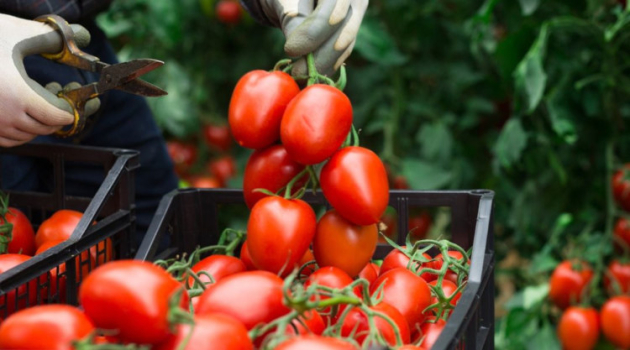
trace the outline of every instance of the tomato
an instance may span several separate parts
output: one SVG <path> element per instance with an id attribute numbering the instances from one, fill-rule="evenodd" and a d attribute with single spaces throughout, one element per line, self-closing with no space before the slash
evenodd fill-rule
<path id="1" fill-rule="evenodd" d="M 298 163 L 308 165 L 321 163 L 335 153 L 343 143 L 352 127 L 352 106 L 348 97 L 337 88 L 322 84 L 314 84 L 301 91 L 288 105 L 283 116 L 280 129 L 282 142 L 291 158 Z"/>
<path id="2" fill-rule="evenodd" d="M 405 268 L 395 268 L 384 273 L 379 276 L 370 289 L 370 292 L 373 296 L 382 284 L 382 289 L 383 301 L 391 305 L 400 311 L 407 321 L 410 329 L 415 329 L 416 325 L 422 322 L 425 317 L 423 310 L 429 306 L 431 301 L 431 292 L 426 282 L 421 278 Z"/>
<path id="3" fill-rule="evenodd" d="M 208 124 L 204 126 L 202 131 L 205 142 L 208 147 L 213 150 L 222 152 L 226 152 L 230 149 L 232 144 L 232 140 L 228 124 Z"/>
<path id="4" fill-rule="evenodd" d="M 406 178 L 402 175 L 398 175 L 394 177 L 392 185 L 393 188 L 396 189 L 404 190 L 409 189 L 409 186 Z"/>
<path id="5" fill-rule="evenodd" d="M 241 247 L 240 253 L 239 256 L 241 260 L 245 264 L 247 271 L 252 271 L 257 269 L 254 265 L 248 250 L 247 245 L 247 241 L 245 241 Z"/>
<path id="6" fill-rule="evenodd" d="M 201 260 L 192 267 L 192 271 L 196 273 L 201 281 L 205 283 L 210 283 L 210 280 L 208 276 L 204 274 L 198 274 L 202 271 L 211 275 L 215 283 L 227 276 L 246 271 L 247 268 L 244 262 L 238 258 L 232 256 L 220 255 L 212 255 Z M 189 286 L 194 286 L 194 281 L 193 276 L 188 279 Z"/>
<path id="7" fill-rule="evenodd" d="M 64 305 L 41 305 L 19 311 L 8 318 L 0 325 L 0 349 L 12 349 L 70 350 L 75 349 L 71 342 L 83 339 L 94 331 L 94 326 L 85 314 L 75 307 Z"/>
<path id="8" fill-rule="evenodd" d="M 624 218 L 619 218 L 616 223 L 614 230 L 615 244 L 622 251 L 626 251 L 630 252 L 630 222 Z"/>
<path id="9" fill-rule="evenodd" d="M 278 274 L 288 275 L 307 250 L 313 238 L 316 228 L 316 216 L 310 205 L 300 199 L 290 200 L 280 197 L 274 196 L 261 199 L 252 209 L 247 227 L 248 250 L 255 266 L 259 269 L 268 271 Z"/>
<path id="10" fill-rule="evenodd" d="M 443 279 L 441 288 L 444 295 L 447 298 L 451 297 L 458 288 L 456 284 L 451 281 Z M 456 305 L 461 296 L 461 290 L 451 299 L 450 303 L 453 307 Z M 436 295 L 435 297 L 432 297 L 431 304 L 435 304 L 439 301 Z M 434 280 L 428 283 L 433 286 L 437 286 L 437 280 Z"/>
<path id="11" fill-rule="evenodd" d="M 249 271 L 226 277 L 204 291 L 199 298 L 199 302 L 195 311 L 197 315 L 216 313 L 226 314 L 235 318 L 244 324 L 248 331 L 260 323 L 267 323 L 289 312 L 289 308 L 283 304 L 283 279 L 269 272 L 263 271 Z"/>
<path id="12" fill-rule="evenodd" d="M 403 345 L 403 346 L 398 348 L 398 350 L 426 350 L 426 348 L 419 346 L 412 345 L 410 344 L 406 344 L 408 345 Z"/>
<path id="13" fill-rule="evenodd" d="M 217 3 L 216 10 L 217 17 L 219 21 L 225 24 L 238 24 L 242 16 L 242 10 L 240 5 L 237 1 L 233 0 L 221 0 Z"/>
<path id="14" fill-rule="evenodd" d="M 184 177 L 189 171 L 196 161 L 198 156 L 197 147 L 193 145 L 177 141 L 168 141 L 166 144 L 168 153 L 170 157 L 174 164 L 175 171 L 180 177 Z"/>
<path id="15" fill-rule="evenodd" d="M 380 268 L 380 274 L 384 274 L 386 272 L 395 268 L 408 268 L 410 262 L 410 258 L 404 253 L 400 250 L 394 248 L 383 260 L 383 262 Z M 424 268 L 434 268 L 434 263 L 430 255 L 426 253 L 422 253 L 423 257 L 429 261 L 425 263 L 421 263 L 417 262 L 413 268 L 419 267 Z M 436 278 L 434 275 L 428 272 L 424 272 L 419 276 L 426 281 L 430 281 Z M 407 250 L 407 246 L 402 246 L 403 250 Z"/>
<path id="16" fill-rule="evenodd" d="M 317 335 L 321 335 L 324 331 L 326 327 L 326 325 L 321 315 L 315 310 L 306 310 L 303 316 L 299 316 L 291 322 L 291 325 L 287 326 L 287 333 L 292 334 L 307 334 L 312 333 Z"/>
<path id="17" fill-rule="evenodd" d="M 626 349 L 630 348 L 630 296 L 623 295 L 610 298 L 602 307 L 600 312 L 602 332 L 608 341 L 621 348 Z"/>
<path id="18" fill-rule="evenodd" d="M 366 338 L 371 331 L 377 331 L 388 344 L 392 346 L 396 344 L 396 331 L 398 331 L 403 343 L 408 343 L 410 340 L 410 333 L 408 324 L 405 318 L 397 309 L 385 302 L 382 302 L 374 306 L 370 307 L 371 310 L 385 314 L 388 317 L 397 325 L 395 330 L 390 323 L 383 318 L 378 316 L 374 318 L 375 330 L 370 329 L 368 318 L 364 311 L 356 307 L 349 311 L 347 315 L 344 319 L 341 328 L 341 336 L 348 337 L 354 334 L 354 338 L 359 344 L 363 344 Z"/>
<path id="19" fill-rule="evenodd" d="M 227 181 L 236 175 L 236 164 L 234 158 L 231 156 L 224 156 L 209 162 L 208 167 L 209 172 L 216 178 L 223 187 L 226 185 Z"/>
<path id="20" fill-rule="evenodd" d="M 359 278 L 362 278 L 366 280 L 371 285 L 377 278 L 379 273 L 377 268 L 375 264 L 373 263 L 368 263 L 364 267 L 359 274 Z"/>
<path id="21" fill-rule="evenodd" d="M 569 307 L 564 311 L 558 324 L 557 333 L 562 345 L 563 349 L 568 350 L 589 350 L 594 348 L 599 338 L 600 326 L 599 316 L 596 310 L 591 307 Z"/>
<path id="22" fill-rule="evenodd" d="M 221 188 L 222 186 L 221 182 L 216 178 L 211 176 L 196 176 L 189 179 L 189 183 L 191 187 L 196 188 Z"/>
<path id="23" fill-rule="evenodd" d="M 322 267 L 311 274 L 304 283 L 304 286 L 307 290 L 311 285 L 315 284 L 326 287 L 336 289 L 342 289 L 353 283 L 353 279 L 349 275 L 339 268 L 329 266 L 327 267 Z M 331 307 L 325 307 L 322 311 L 325 320 L 329 320 L 331 316 L 336 316 L 334 315 L 330 315 L 331 311 Z M 353 291 L 358 298 L 362 296 L 360 288 L 357 287 Z M 324 300 L 329 299 L 329 296 L 321 294 L 319 296 L 319 300 Z M 345 305 L 341 305 L 338 309 L 337 314 L 342 313 L 345 308 Z"/>
<path id="24" fill-rule="evenodd" d="M 431 349 L 439 337 L 446 324 L 446 322 L 442 319 L 438 319 L 435 323 L 427 322 L 423 323 L 421 327 L 421 332 L 417 334 L 421 334 L 424 338 L 421 345 L 424 349 Z M 434 321 L 435 317 L 432 316 L 428 319 Z"/>
<path id="25" fill-rule="evenodd" d="M 7 213 L 5 214 L 7 221 L 13 225 L 11 233 L 12 234 L 12 238 L 8 245 L 7 253 L 16 254 L 33 255 L 35 251 L 35 236 L 33 228 L 29 220 L 19 209 L 15 208 L 9 207 Z M 4 225 L 4 220 L 0 217 L 0 225 Z"/>
<path id="26" fill-rule="evenodd" d="M 330 210 L 322 216 L 317 226 L 316 232 L 313 241 L 313 252 L 318 266 L 334 266 L 340 268 L 352 277 L 357 276 L 370 260 L 376 249 L 378 237 L 378 230 L 375 224 L 364 226 L 356 225 L 345 219 L 334 210 Z"/>
<path id="27" fill-rule="evenodd" d="M 396 240 L 397 236 L 397 214 L 394 210 L 390 210 L 388 206 L 385 212 L 381 218 L 381 222 L 379 223 L 380 227 L 379 231 L 380 231 L 391 240 Z M 378 241 L 381 243 L 386 243 L 386 241 L 379 233 Z"/>
<path id="28" fill-rule="evenodd" d="M 305 264 L 313 262 L 315 260 L 314 255 L 311 249 L 307 249 L 307 250 L 300 260 L 296 265 L 298 269 L 302 268 Z M 315 271 L 315 267 L 313 263 L 301 270 L 300 275 L 301 276 L 305 277 L 309 276 Z"/>
<path id="29" fill-rule="evenodd" d="M 46 299 L 50 296 L 53 297 L 59 290 L 59 302 L 66 302 L 66 274 L 64 274 L 66 270 L 66 264 L 62 263 L 61 265 L 50 270 L 50 280 L 49 284 L 50 290 L 45 287 L 41 290 L 42 298 Z M 79 282 L 86 278 L 90 271 L 90 267 L 95 265 L 95 261 L 91 254 L 87 251 L 83 251 L 80 255 L 75 258 L 76 281 Z M 41 254 L 51 248 L 65 241 L 66 240 L 50 240 L 52 241 L 47 241 L 38 248 L 35 255 Z M 82 261 L 87 263 L 80 264 Z M 59 275 L 63 275 L 60 278 Z"/>
<path id="30" fill-rule="evenodd" d="M 613 175 L 612 182 L 613 194 L 617 204 L 626 211 L 630 211 L 630 163 L 626 164 Z"/>
<path id="31" fill-rule="evenodd" d="M 237 82 L 231 98 L 228 115 L 229 124 L 233 136 L 240 146 L 255 149 L 265 148 L 276 142 L 280 137 L 280 127 L 282 117 L 288 104 L 300 91 L 299 87 L 290 75 L 280 71 L 268 72 L 261 70 L 255 70 L 247 73 Z"/>
<path id="32" fill-rule="evenodd" d="M 453 258 L 459 261 L 460 264 L 464 265 L 464 261 L 466 260 L 466 264 L 470 264 L 470 259 L 466 259 L 462 253 L 458 251 L 449 251 L 448 253 L 449 257 Z M 449 268 L 446 273 L 444 279 L 448 280 L 456 284 L 458 283 L 458 276 L 454 271 Z M 442 268 L 444 261 L 440 252 L 435 258 L 433 264 L 433 269 L 439 270 Z M 436 279 L 438 275 L 431 275 L 430 279 Z"/>
<path id="33" fill-rule="evenodd" d="M 266 189 L 275 193 L 283 187 L 303 170 L 304 166 L 290 159 L 283 145 L 274 145 L 267 148 L 253 152 L 248 161 L 245 168 L 243 182 L 243 192 L 247 206 L 251 209 L 257 201 L 267 196 L 266 194 L 252 191 L 259 188 Z M 307 175 L 293 186 L 293 193 L 303 187 L 309 175 Z"/>
<path id="34" fill-rule="evenodd" d="M 185 342 L 185 350 L 200 350 L 207 349 L 210 343 L 213 350 L 249 350 L 253 349 L 252 341 L 249 339 L 247 330 L 243 324 L 231 316 L 215 313 L 216 314 L 198 315 L 194 317 L 195 324 L 191 335 L 191 326 L 187 324 L 179 324 L 175 334 L 170 335 L 166 341 L 153 348 L 155 350 L 180 350 Z M 187 336 L 191 337 L 187 341 Z"/>
<path id="35" fill-rule="evenodd" d="M 424 211 L 418 214 L 412 215 L 409 219 L 409 229 L 412 241 L 420 240 L 421 239 L 425 239 L 428 233 L 432 223 L 431 215 Z"/>
<path id="36" fill-rule="evenodd" d="M 0 297 L 0 306 L 6 306 L 5 313 L 9 315 L 16 311 L 24 308 L 28 305 L 34 305 L 37 300 L 37 279 L 33 279 L 28 282 L 9 292 Z M 17 254 L 2 254 L 0 257 L 0 275 L 9 270 L 30 259 L 29 256 Z M 44 283 L 46 275 L 40 278 Z M 0 317 L 3 316 L 2 311 L 0 311 Z"/>
<path id="37" fill-rule="evenodd" d="M 630 290 L 630 263 L 622 263 L 614 259 L 609 265 L 607 270 L 604 276 L 604 283 L 606 288 L 611 295 L 628 293 Z M 622 293 L 616 293 L 617 290 Z"/>
<path id="38" fill-rule="evenodd" d="M 93 321 L 96 327 L 103 329 L 118 330 L 117 337 L 122 341 L 143 344 L 157 344 L 165 340 L 170 335 L 168 319 L 169 303 L 175 292 L 184 287 L 163 269 L 148 262 L 133 260 L 120 260 L 110 262 L 97 268 L 84 280 L 79 289 L 79 301 L 88 317 Z M 187 307 L 187 294 L 184 290 L 180 304 L 183 308 Z"/>
<path id="39" fill-rule="evenodd" d="M 550 286 L 549 295 L 554 304 L 563 310 L 574 303 L 579 303 L 581 299 L 581 295 L 583 290 L 591 280 L 593 272 L 590 266 L 586 262 L 572 261 L 564 261 L 556 267 L 550 278 Z M 579 270 L 573 269 L 578 268 Z"/>
<path id="40" fill-rule="evenodd" d="M 322 169 L 320 176 L 321 187 L 326 198 L 333 207 L 346 219 L 358 225 L 370 225 L 378 222 L 387 208 L 389 197 L 389 188 L 385 168 L 379 157 L 373 152 L 365 148 L 352 146 L 344 148 L 335 154 Z"/>
<path id="41" fill-rule="evenodd" d="M 308 334 L 290 338 L 279 345 L 275 347 L 275 350 L 303 350 L 307 349 L 328 350 L 357 350 L 355 346 L 351 343 L 338 338 L 321 336 L 313 334 Z"/>

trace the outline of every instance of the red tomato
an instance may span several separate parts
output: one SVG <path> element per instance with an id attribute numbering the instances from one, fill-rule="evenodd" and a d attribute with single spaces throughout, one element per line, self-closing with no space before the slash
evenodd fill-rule
<path id="1" fill-rule="evenodd" d="M 0 325 L 0 349 L 63 350 L 74 350 L 73 342 L 84 338 L 94 331 L 94 326 L 85 314 L 75 307 L 64 305 L 41 305 L 19 311 L 8 318 Z"/>
<path id="2" fill-rule="evenodd" d="M 342 289 L 353 283 L 353 279 L 341 269 L 330 266 L 328 267 L 322 267 L 314 272 L 309 276 L 304 284 L 304 288 L 308 288 L 313 284 L 335 289 Z M 331 307 L 327 307 L 322 310 L 324 320 L 330 320 Z M 354 289 L 354 294 L 361 298 L 361 291 L 358 287 Z M 319 300 L 325 300 L 330 298 L 327 295 L 320 294 Z M 338 308 L 338 315 L 346 308 L 343 305 Z"/>
<path id="3" fill-rule="evenodd" d="M 252 208 L 257 201 L 267 196 L 263 193 L 253 191 L 259 188 L 266 189 L 275 193 L 283 187 L 303 170 L 304 166 L 290 159 L 283 145 L 274 145 L 267 148 L 253 152 L 248 161 L 244 171 L 243 188 L 243 192 L 248 208 Z M 293 186 L 293 193 L 303 187 L 309 175 L 307 175 Z"/>
<path id="4" fill-rule="evenodd" d="M 625 349 L 630 348 L 630 296 L 623 295 L 611 298 L 602 306 L 600 314 L 602 331 L 604 335 L 610 342 L 619 347 Z"/>
<path id="5" fill-rule="evenodd" d="M 216 11 L 218 20 L 225 24 L 238 24 L 241 18 L 242 14 L 242 10 L 240 5 L 237 1 L 231 0 L 220 0 L 217 4 Z"/>
<path id="6" fill-rule="evenodd" d="M 464 258 L 463 254 L 458 251 L 449 251 L 448 254 L 451 258 L 458 259 L 459 263 L 463 265 L 465 259 L 467 264 L 470 264 L 470 260 Z M 458 283 L 458 278 L 457 273 L 450 269 L 448 269 L 445 275 L 445 279 L 450 281 L 456 284 Z M 444 262 L 441 253 L 435 257 L 433 264 L 433 269 L 440 270 L 442 267 Z M 437 278 L 437 275 L 431 275 L 430 279 L 432 280 Z"/>
<path id="7" fill-rule="evenodd" d="M 190 186 L 194 188 L 221 188 L 222 186 L 221 182 L 216 178 L 211 176 L 197 176 L 189 179 Z"/>
<path id="8" fill-rule="evenodd" d="M 16 254 L 33 255 L 35 251 L 35 236 L 33 228 L 29 220 L 19 209 L 10 207 L 5 216 L 6 216 L 7 221 L 13 225 L 12 232 L 12 238 L 8 245 L 7 253 Z M 4 220 L 0 217 L 0 225 L 4 225 Z"/>
<path id="9" fill-rule="evenodd" d="M 199 275 L 200 280 L 205 283 L 210 283 L 210 280 L 206 274 L 198 274 L 202 271 L 211 275 L 215 283 L 225 277 L 242 272 L 247 270 L 245 263 L 238 258 L 232 256 L 220 255 L 212 255 L 201 260 L 192 267 L 192 271 Z M 194 285 L 194 280 L 191 276 L 188 281 L 190 287 Z"/>
<path id="10" fill-rule="evenodd" d="M 313 334 L 320 335 L 325 331 L 326 325 L 321 315 L 315 310 L 307 310 L 302 317 L 300 316 L 292 321 L 292 325 L 287 326 L 287 333 L 292 334 L 307 334 L 311 333 Z"/>
<path id="11" fill-rule="evenodd" d="M 79 300 L 84 309 L 86 314 L 98 328 L 118 330 L 117 337 L 122 341 L 143 344 L 157 344 L 165 340 L 170 334 L 168 318 L 169 300 L 183 285 L 177 281 L 163 269 L 148 262 L 133 260 L 121 260 L 109 262 L 95 269 L 82 283 L 79 290 Z M 180 306 L 186 308 L 188 297 L 184 291 Z"/>
<path id="12" fill-rule="evenodd" d="M 27 283 L 18 287 L 17 289 L 12 290 L 0 297 L 0 306 L 6 305 L 6 314 L 10 315 L 17 310 L 24 309 L 26 306 L 35 305 L 37 298 L 37 279 L 32 279 Z M 30 259 L 32 257 L 18 254 L 2 254 L 0 257 L 0 275 L 9 270 Z M 45 274 L 41 281 L 45 281 Z M 4 316 L 0 311 L 0 317 Z"/>
<path id="13" fill-rule="evenodd" d="M 423 239 L 425 239 L 430 228 L 432 223 L 431 216 L 427 212 L 423 211 L 421 213 L 414 215 L 409 218 L 409 229 L 412 241 Z"/>
<path id="14" fill-rule="evenodd" d="M 235 318 L 244 324 L 248 331 L 260 323 L 266 323 L 286 314 L 290 311 L 283 303 L 283 279 L 269 272 L 263 271 L 249 271 L 226 277 L 204 291 L 199 298 L 198 306 L 195 311 L 197 315 L 216 313 L 226 314 Z"/>
<path id="15" fill-rule="evenodd" d="M 622 251 L 628 250 L 630 253 L 630 222 L 624 218 L 619 218 L 616 223 L 614 230 L 615 241 L 615 245 Z"/>
<path id="16" fill-rule="evenodd" d="M 275 350 L 304 350 L 308 349 L 327 350 L 357 350 L 355 346 L 351 343 L 334 337 L 326 337 L 313 334 L 309 334 L 305 335 L 302 335 L 288 339 L 276 347 Z"/>
<path id="17" fill-rule="evenodd" d="M 614 174 L 612 180 L 613 194 L 616 201 L 625 211 L 630 211 L 630 163 L 626 164 Z"/>
<path id="18" fill-rule="evenodd" d="M 407 321 L 410 329 L 415 329 L 417 324 L 421 323 L 425 317 L 423 310 L 429 306 L 431 301 L 431 292 L 426 282 L 421 278 L 405 268 L 395 268 L 379 276 L 370 289 L 370 292 L 373 296 L 382 284 L 382 289 L 383 301 L 391 305 L 400 311 Z"/>
<path id="19" fill-rule="evenodd" d="M 261 70 L 254 70 L 244 75 L 238 82 L 233 92 L 230 103 L 228 117 L 231 131 L 236 141 L 243 147 L 257 149 L 268 147 L 279 139 L 281 120 L 286 108 L 289 103 L 300 91 L 297 84 L 289 74 L 280 71 L 268 72 Z"/>
<path id="20" fill-rule="evenodd" d="M 431 349 L 439 337 L 446 324 L 446 322 L 442 319 L 438 319 L 435 323 L 427 322 L 423 323 L 421 327 L 421 334 L 424 338 L 424 339 L 421 345 L 422 347 L 427 349 Z M 428 319 L 435 320 L 434 316 Z"/>
<path id="21" fill-rule="evenodd" d="M 387 207 L 389 199 L 389 188 L 385 168 L 379 157 L 373 152 L 365 148 L 352 146 L 344 148 L 336 153 L 322 169 L 320 176 L 321 187 L 326 198 L 333 207 L 346 219 L 358 225 L 369 225 L 378 223 Z"/>
<path id="22" fill-rule="evenodd" d="M 259 269 L 268 271 L 278 274 L 288 275 L 307 250 L 314 236 L 316 227 L 316 216 L 310 205 L 301 200 L 290 200 L 275 196 L 261 199 L 252 209 L 247 227 L 248 239 L 248 250 L 255 266 Z"/>
<path id="23" fill-rule="evenodd" d="M 47 299 L 48 296 L 53 297 L 59 290 L 59 302 L 66 302 L 66 264 L 62 263 L 58 268 L 56 267 L 50 270 L 50 281 L 49 283 L 50 291 L 45 286 L 41 291 L 42 298 Z M 75 258 L 76 281 L 79 282 L 86 278 L 90 271 L 91 267 L 95 266 L 95 261 L 91 254 L 87 251 L 83 251 L 80 255 Z M 51 248 L 65 241 L 66 240 L 56 240 L 52 241 L 47 241 L 38 248 L 35 255 L 41 254 Z M 89 263 L 80 264 L 82 261 L 86 263 L 89 259 Z"/>
<path id="24" fill-rule="evenodd" d="M 224 156 L 211 161 L 208 165 L 208 170 L 224 187 L 227 181 L 236 175 L 236 165 L 233 156 Z"/>
<path id="25" fill-rule="evenodd" d="M 306 264 L 311 262 L 315 260 L 314 254 L 313 253 L 311 249 L 307 249 L 307 250 L 300 260 L 296 265 L 296 268 L 300 269 L 301 268 Z M 309 266 L 301 270 L 300 276 L 302 276 L 306 277 L 311 275 L 315 270 L 315 266 L 311 263 Z"/>
<path id="26" fill-rule="evenodd" d="M 607 270 L 604 276 L 604 283 L 606 288 L 611 295 L 618 294 L 614 292 L 618 290 L 623 294 L 630 292 L 630 263 L 621 263 L 617 260 L 613 260 L 609 265 Z"/>
<path id="27" fill-rule="evenodd" d="M 247 241 L 245 241 L 242 246 L 240 252 L 239 256 L 245 265 L 247 269 L 247 271 L 252 271 L 257 269 L 254 265 L 248 250 L 247 245 Z"/>
<path id="28" fill-rule="evenodd" d="M 392 269 L 397 268 L 407 268 L 410 262 L 410 258 L 401 251 L 397 249 L 393 249 L 383 260 L 380 270 L 381 275 Z M 434 262 L 430 261 L 422 264 L 416 262 L 416 266 L 413 266 L 413 268 L 419 267 L 424 268 L 434 268 Z M 428 272 L 424 272 L 419 276 L 426 281 L 430 281 L 436 278 L 434 275 Z M 428 260 L 432 259 L 430 255 L 426 253 L 422 253 L 423 257 Z M 403 250 L 408 248 L 406 246 L 402 246 Z"/>
<path id="29" fill-rule="evenodd" d="M 282 142 L 291 158 L 296 162 L 307 165 L 321 163 L 335 153 L 345 140 L 352 127 L 352 106 L 348 97 L 337 88 L 322 84 L 314 84 L 301 91 L 288 105 L 283 116 L 280 129 Z"/>
<path id="30" fill-rule="evenodd" d="M 169 155 L 174 164 L 175 171 L 180 177 L 184 177 L 188 173 L 190 169 L 197 159 L 197 147 L 191 144 L 187 144 L 182 142 L 176 141 L 168 141 L 166 144 Z"/>
<path id="31" fill-rule="evenodd" d="M 444 279 L 442 282 L 442 291 L 445 297 L 447 298 L 451 297 L 458 288 L 456 284 L 448 280 Z M 451 299 L 450 303 L 453 307 L 456 305 L 461 296 L 461 290 Z M 437 296 L 433 296 L 430 304 L 434 304 L 439 301 Z M 428 283 L 433 286 L 437 286 L 437 280 L 434 280 Z"/>
<path id="32" fill-rule="evenodd" d="M 359 278 L 363 278 L 363 279 L 367 280 L 370 285 L 377 279 L 379 271 L 374 263 L 368 263 L 364 267 L 359 274 Z"/>
<path id="33" fill-rule="evenodd" d="M 408 345 L 403 345 L 403 346 L 398 348 L 398 350 L 426 350 L 426 348 L 419 346 L 412 345 L 410 344 L 406 344 Z"/>
<path id="34" fill-rule="evenodd" d="M 406 178 L 402 175 L 398 175 L 393 178 L 392 185 L 393 188 L 396 189 L 404 190 L 409 189 L 409 186 Z"/>
<path id="35" fill-rule="evenodd" d="M 371 310 L 385 314 L 388 317 L 395 323 L 398 329 L 395 330 L 388 321 L 381 317 L 375 317 L 374 322 L 377 329 L 371 330 L 367 316 L 364 311 L 358 308 L 353 308 L 344 319 L 341 328 L 341 336 L 348 337 L 354 333 L 354 338 L 359 344 L 363 344 L 370 331 L 378 331 L 378 332 L 388 344 L 394 346 L 396 343 L 396 330 L 399 334 L 403 343 L 408 343 L 410 340 L 410 334 L 409 327 L 405 318 L 397 309 L 385 302 L 382 302 L 374 306 L 370 307 Z"/>
<path id="36" fill-rule="evenodd" d="M 153 348 L 155 350 L 179 350 L 185 342 L 185 350 L 199 350 L 208 349 L 210 343 L 212 350 L 249 350 L 253 349 L 252 341 L 249 339 L 247 330 L 243 324 L 231 316 L 215 313 L 216 314 L 198 315 L 195 316 L 195 325 L 190 336 L 191 326 L 186 324 L 179 324 L 175 334 L 170 335 L 166 341 Z"/>
<path id="37" fill-rule="evenodd" d="M 590 266 L 586 262 L 564 261 L 556 267 L 550 278 L 550 288 L 549 295 L 551 299 L 559 308 L 564 309 L 573 304 L 580 302 L 582 292 L 593 276 L 593 272 Z M 579 271 L 573 268 L 575 267 L 579 268 Z"/>
<path id="38" fill-rule="evenodd" d="M 364 226 L 356 225 L 345 219 L 334 210 L 331 210 L 322 216 L 317 226 L 316 233 L 313 239 L 313 252 L 318 265 L 321 266 L 334 266 L 340 268 L 352 277 L 357 276 L 370 260 L 376 249 L 378 237 L 378 230 L 375 224 Z M 352 255 L 347 253 L 352 251 Z"/>
<path id="39" fill-rule="evenodd" d="M 562 345 L 563 349 L 568 350 L 589 350 L 594 348 L 599 338 L 600 326 L 599 316 L 596 310 L 591 307 L 569 307 L 563 313 L 558 325 L 557 333 Z"/>
<path id="40" fill-rule="evenodd" d="M 208 124 L 203 127 L 202 133 L 207 146 L 211 149 L 217 151 L 223 152 L 227 152 L 231 148 L 232 142 L 229 126 L 226 124 L 221 125 L 217 124 Z"/>

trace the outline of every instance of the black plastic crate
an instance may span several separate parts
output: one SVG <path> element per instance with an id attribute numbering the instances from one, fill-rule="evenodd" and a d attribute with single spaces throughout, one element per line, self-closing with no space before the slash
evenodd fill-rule
<path id="1" fill-rule="evenodd" d="M 5 318 L 9 310 L 25 308 L 33 304 L 29 293 L 35 293 L 34 304 L 55 303 L 77 304 L 78 287 L 85 273 L 108 260 L 133 257 L 132 240 L 135 229 L 135 192 L 134 173 L 139 166 L 138 151 L 129 150 L 34 143 L 13 148 L 0 148 L 0 154 L 14 155 L 31 159 L 38 169 L 51 172 L 42 176 L 47 188 L 37 192 L 15 191 L 3 191 L 9 194 L 10 206 L 20 208 L 32 222 L 36 231 L 41 222 L 60 209 L 70 209 L 84 212 L 83 216 L 70 238 L 0 275 L 0 318 Z M 78 166 L 86 168 L 102 177 L 102 182 L 96 193 L 84 196 L 66 194 L 66 182 L 76 180 L 67 178 L 66 170 Z M 91 248 L 97 255 L 93 258 L 86 252 Z M 55 270 L 56 278 L 46 272 Z M 51 283 L 57 287 L 55 292 L 50 287 Z M 65 272 L 59 270 L 65 263 Z M 65 292 L 59 287 L 65 283 Z M 0 167 L 12 165 L 8 162 Z"/>
<path id="2" fill-rule="evenodd" d="M 398 212 L 397 223 L 399 232 L 407 232 L 410 208 L 444 208 L 450 211 L 450 224 L 451 240 L 466 249 L 472 248 L 470 273 L 468 277 L 468 284 L 439 338 L 432 349 L 436 350 L 455 349 L 494 349 L 494 285 L 493 281 L 494 263 L 493 230 L 493 192 L 486 190 L 456 191 L 400 191 L 392 190 L 390 194 L 389 204 Z M 208 189 L 186 189 L 172 191 L 163 198 L 137 254 L 136 259 L 154 261 L 193 251 L 196 247 L 216 244 L 223 227 L 219 227 L 223 207 L 227 205 L 244 204 L 242 190 Z M 329 207 L 322 193 L 313 194 L 309 192 L 302 198 L 315 207 Z M 374 258 L 383 258 L 392 248 L 387 245 L 378 245 Z M 166 239 L 170 241 L 169 249 L 158 251 L 159 244 Z M 404 245 L 405 235 L 398 235 L 397 242 Z"/>

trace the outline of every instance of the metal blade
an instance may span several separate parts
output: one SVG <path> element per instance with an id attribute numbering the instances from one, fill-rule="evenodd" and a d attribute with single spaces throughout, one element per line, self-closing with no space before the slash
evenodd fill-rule
<path id="1" fill-rule="evenodd" d="M 111 89 L 118 89 L 132 93 L 147 96 L 160 96 L 166 94 L 165 91 L 153 85 L 143 81 L 140 83 L 131 83 L 137 81 L 139 77 L 163 65 L 164 62 L 153 59 L 138 59 L 127 62 L 106 66 L 101 71 L 101 76 L 98 85 L 99 94 Z"/>
<path id="2" fill-rule="evenodd" d="M 152 97 L 167 95 L 167 92 L 160 88 L 152 84 L 140 79 L 130 80 L 129 82 L 117 87 L 116 89 L 124 91 L 130 93 L 143 96 Z"/>

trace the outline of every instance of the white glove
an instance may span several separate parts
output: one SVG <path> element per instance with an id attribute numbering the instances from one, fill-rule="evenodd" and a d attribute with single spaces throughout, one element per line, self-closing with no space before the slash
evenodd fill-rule
<path id="1" fill-rule="evenodd" d="M 316 2 L 312 0 L 259 0 L 264 13 L 274 24 L 282 29 L 286 37 L 285 50 L 288 55 L 294 58 L 304 56 L 310 52 L 314 52 L 315 64 L 319 73 L 331 76 L 344 62 L 352 52 L 360 25 L 367 8 L 369 0 L 320 0 Z M 293 74 L 298 75 L 306 75 L 306 62 L 302 59 L 295 63 Z"/>
<path id="2" fill-rule="evenodd" d="M 53 133 L 62 127 L 73 123 L 75 117 L 71 114 L 72 109 L 66 101 L 53 94 L 61 88 L 57 83 L 49 86 L 53 92 L 49 91 L 28 77 L 24 69 L 23 58 L 28 55 L 43 53 L 55 53 L 60 51 L 62 37 L 58 34 L 58 40 L 52 40 L 54 29 L 49 25 L 39 22 L 21 19 L 16 17 L 0 14 L 0 147 L 11 147 L 25 143 L 40 135 L 45 135 Z M 83 27 L 73 26 L 76 35 L 84 39 L 77 39 L 77 43 L 86 44 L 85 37 L 89 42 L 89 34 Z M 95 112 L 99 103 L 95 98 L 86 108 L 86 114 Z"/>

